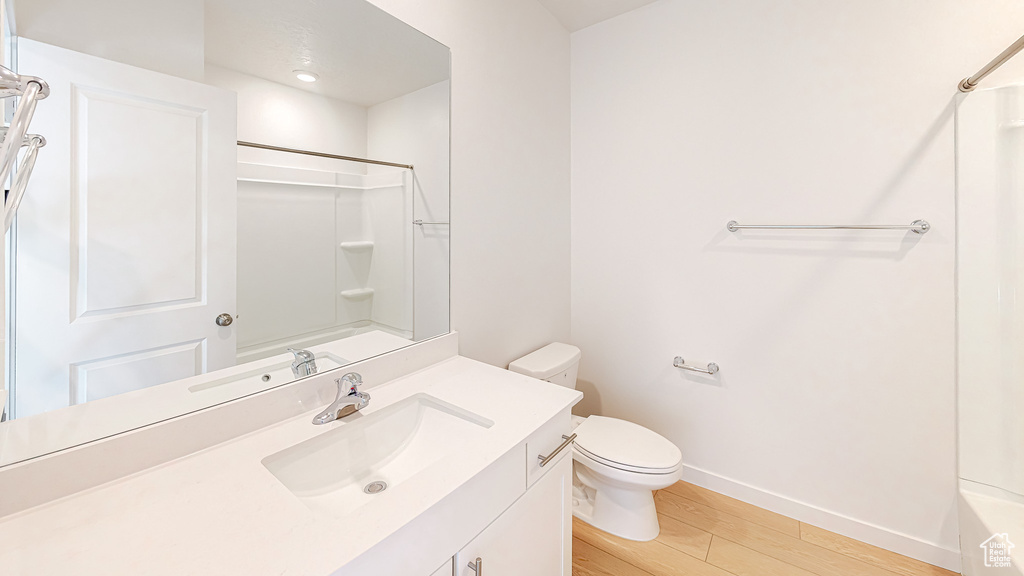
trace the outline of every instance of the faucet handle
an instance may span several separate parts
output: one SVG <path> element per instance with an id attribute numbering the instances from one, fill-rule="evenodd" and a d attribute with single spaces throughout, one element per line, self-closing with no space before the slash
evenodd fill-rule
<path id="1" fill-rule="evenodd" d="M 307 350 L 299 350 L 292 348 L 288 348 L 287 351 L 293 354 L 296 361 L 308 361 L 314 358 L 313 354 Z"/>
<path id="2" fill-rule="evenodd" d="M 358 386 L 362 384 L 362 378 L 360 374 L 354 372 L 350 372 L 337 379 L 338 391 L 339 396 L 354 395 L 358 393 Z"/>

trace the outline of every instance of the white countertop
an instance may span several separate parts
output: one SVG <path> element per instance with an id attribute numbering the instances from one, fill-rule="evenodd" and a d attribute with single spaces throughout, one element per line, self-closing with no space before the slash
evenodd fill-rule
<path id="1" fill-rule="evenodd" d="M 292 354 L 286 353 L 178 380 L 23 418 L 6 421 L 0 428 L 0 467 L 82 444 L 223 403 L 281 385 L 279 381 L 263 383 L 259 377 L 261 371 L 291 367 Z M 414 342 L 379 330 L 372 331 L 309 347 L 319 357 L 327 353 L 342 361 L 343 366 L 414 344 Z M 226 381 L 221 385 L 202 388 L 213 381 Z M 247 376 L 236 382 L 230 382 L 232 377 Z M 286 381 L 296 380 L 289 374 Z"/>
<path id="2" fill-rule="evenodd" d="M 262 458 L 346 423 L 342 420 L 322 427 L 310 423 L 317 409 L 233 440 L 98 487 L 0 519 L 0 566 L 5 575 L 183 575 L 187 574 L 327 576 L 384 540 L 525 440 L 534 430 L 581 399 L 581 393 L 457 356 L 420 371 L 371 388 L 372 402 L 362 413 L 369 414 L 417 393 L 425 393 L 495 421 L 468 450 L 448 456 L 410 480 L 378 495 L 377 500 L 341 518 L 311 511 L 261 464 Z"/>

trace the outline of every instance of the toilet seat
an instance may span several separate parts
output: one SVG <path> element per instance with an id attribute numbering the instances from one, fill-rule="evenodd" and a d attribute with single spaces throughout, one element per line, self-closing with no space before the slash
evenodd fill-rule
<path id="1" fill-rule="evenodd" d="M 682 467 L 682 455 L 678 448 L 671 442 L 657 433 L 634 423 L 623 420 L 598 416 L 590 416 L 575 428 L 576 437 L 574 446 L 581 457 L 585 457 L 605 466 L 627 472 L 656 475 L 673 474 Z"/>
<path id="2" fill-rule="evenodd" d="M 613 470 L 632 474 L 651 475 L 655 476 L 672 474 L 680 470 L 681 466 L 681 462 L 674 466 L 669 468 L 660 469 L 642 468 L 609 461 L 592 454 L 583 449 L 578 446 L 574 446 L 574 451 L 575 459 L 593 467 L 598 466 L 602 466 Z"/>

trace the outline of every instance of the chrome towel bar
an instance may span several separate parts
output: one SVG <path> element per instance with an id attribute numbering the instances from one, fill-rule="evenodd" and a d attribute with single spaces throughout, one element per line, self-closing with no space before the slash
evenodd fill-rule
<path id="1" fill-rule="evenodd" d="M 18 74 L 3 66 L 0 66 L 0 98 L 4 98 L 12 96 L 20 96 L 29 93 L 32 84 L 36 84 L 36 89 L 31 93 L 32 99 L 37 100 L 45 99 L 50 93 L 50 89 L 47 83 L 40 78 L 32 76 Z"/>
<path id="2" fill-rule="evenodd" d="M 703 373 L 711 375 L 716 374 L 720 369 L 716 363 L 712 362 L 708 364 L 706 369 L 701 368 L 688 365 L 685 364 L 685 360 L 680 356 L 676 356 L 673 361 L 673 365 L 674 367 L 690 371 Z"/>
<path id="3" fill-rule="evenodd" d="M 28 150 L 20 166 L 9 196 L 4 202 L 4 216 L 5 230 L 10 226 L 22 198 L 34 165 L 39 148 L 46 145 L 45 138 L 27 133 L 36 108 L 37 102 L 48 97 L 50 93 L 49 85 L 39 77 L 20 75 L 5 67 L 0 66 L 0 98 L 21 96 L 9 125 L 3 129 L 2 143 L 0 141 L 0 182 L 6 182 L 17 161 L 18 153 L 22 147 L 28 146 Z"/>
<path id="4" fill-rule="evenodd" d="M 930 224 L 924 220 L 916 220 L 908 225 L 742 225 L 733 220 L 727 223 L 727 229 L 731 232 L 735 232 L 742 229 L 765 229 L 788 230 L 821 230 L 844 229 L 871 230 L 908 230 L 917 234 L 924 234 L 930 230 Z"/>
<path id="5" fill-rule="evenodd" d="M 413 224 L 418 226 L 429 225 L 449 225 L 449 222 L 430 222 L 421 220 L 419 219 L 413 220 Z"/>
<path id="6" fill-rule="evenodd" d="M 9 229 L 19 208 L 34 168 L 39 149 L 46 145 L 46 139 L 39 135 L 32 134 L 25 137 L 27 150 L 18 167 L 4 207 L 4 233 Z"/>

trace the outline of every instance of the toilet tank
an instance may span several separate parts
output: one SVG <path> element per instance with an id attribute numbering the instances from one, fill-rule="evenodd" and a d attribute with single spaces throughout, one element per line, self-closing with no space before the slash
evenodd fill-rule
<path id="1" fill-rule="evenodd" d="M 574 389 L 576 385 L 577 376 L 581 352 L 576 346 L 556 342 L 548 345 L 510 363 L 508 369 L 512 371 Z"/>

